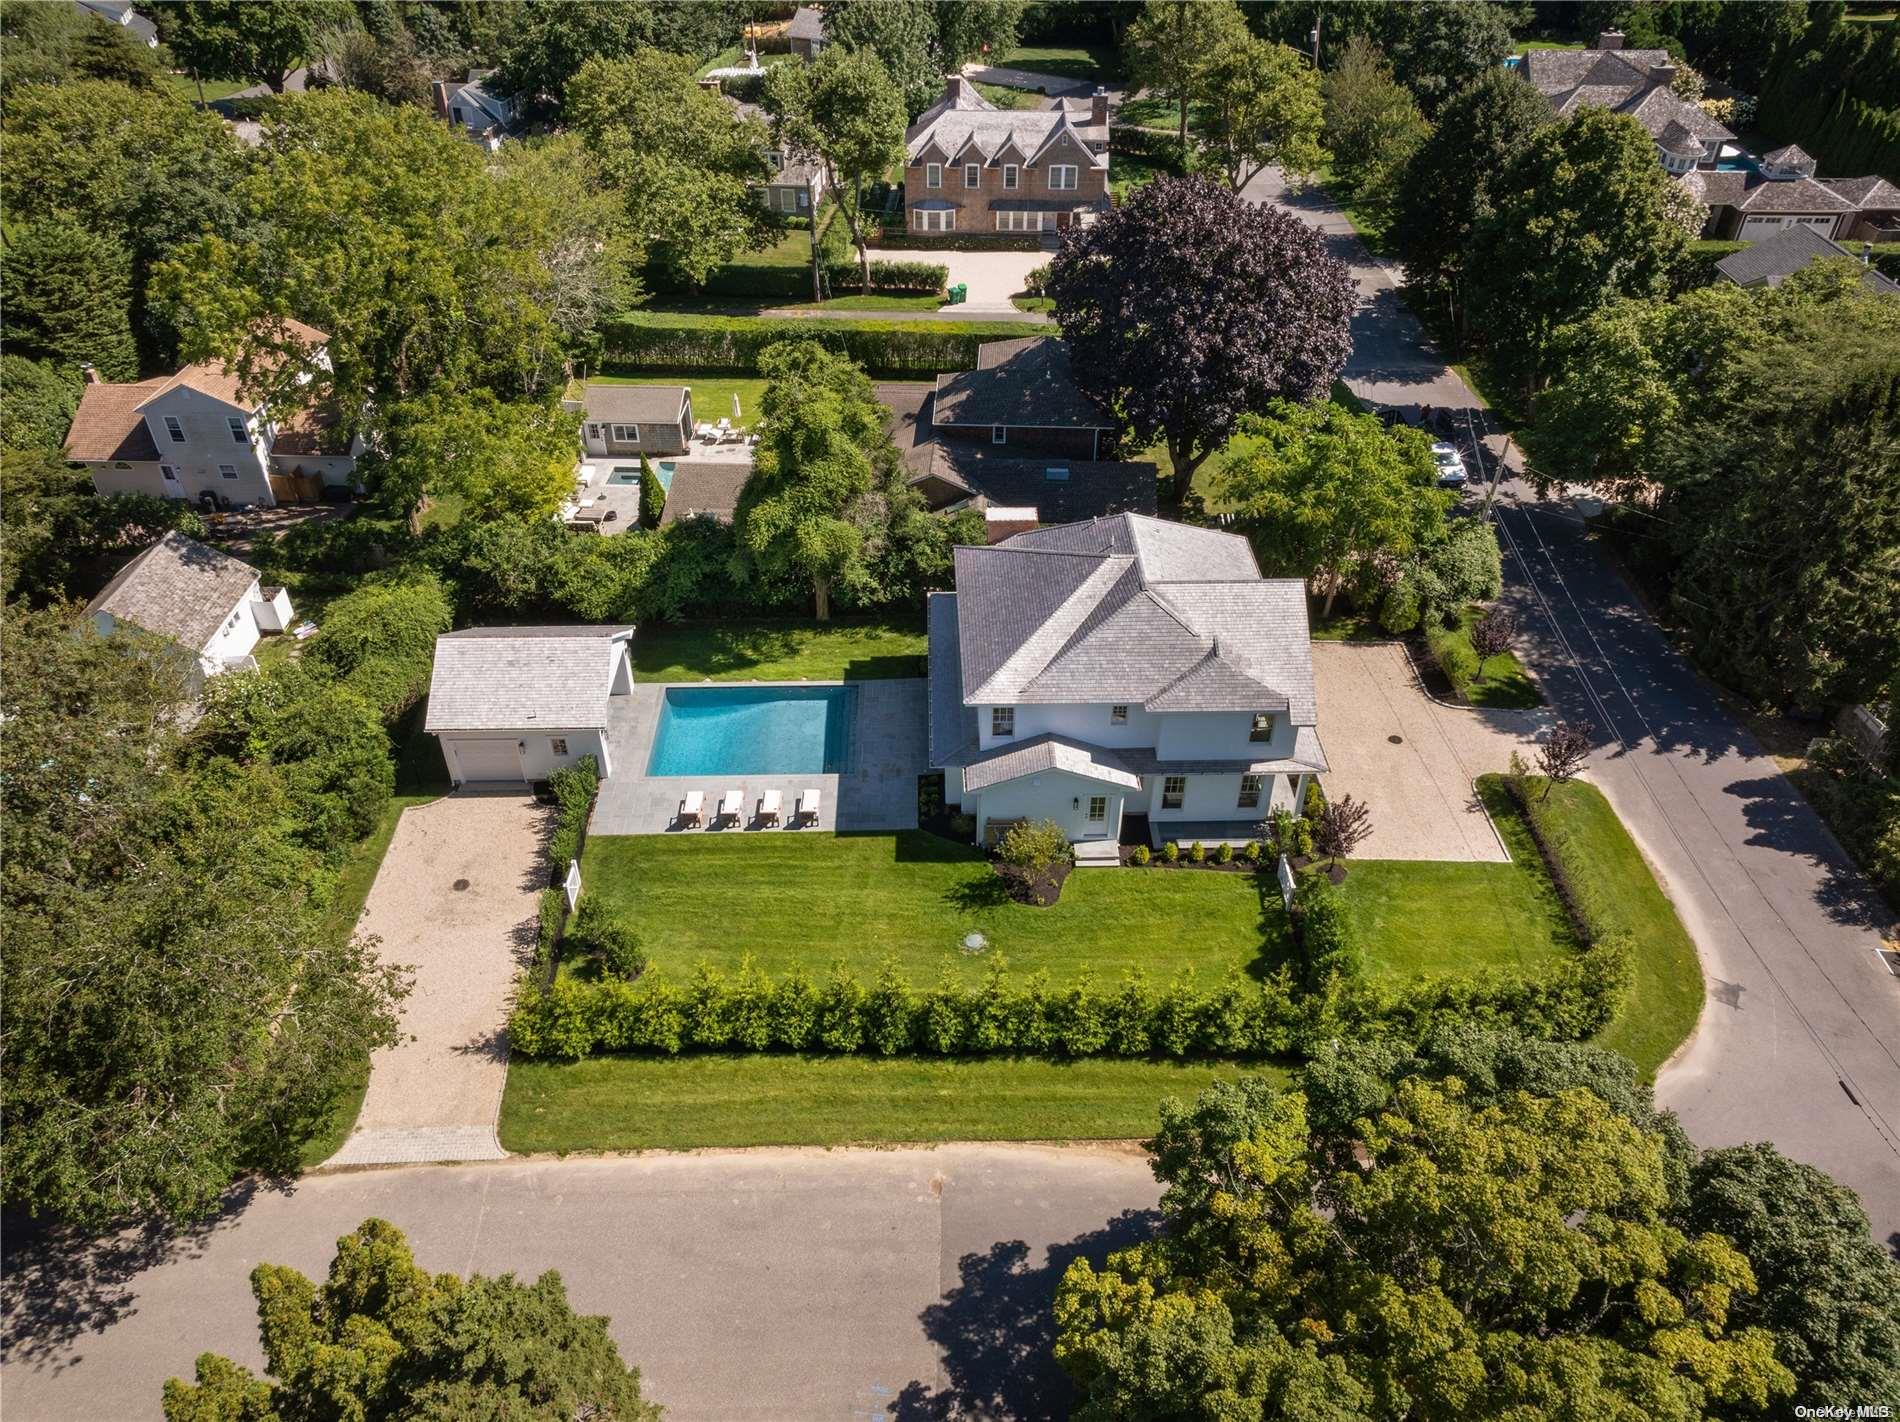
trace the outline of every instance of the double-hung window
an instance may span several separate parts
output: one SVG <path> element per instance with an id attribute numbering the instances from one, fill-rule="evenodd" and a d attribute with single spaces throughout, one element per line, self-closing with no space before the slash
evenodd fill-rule
<path id="1" fill-rule="evenodd" d="M 1078 186 L 1078 168 L 1074 165 L 1051 165 L 1049 169 L 1049 189 L 1054 190 L 1075 190 Z"/>
<path id="2" fill-rule="evenodd" d="M 942 187 L 943 166 L 938 163 L 926 163 L 925 184 L 926 188 L 933 189 L 938 189 Z"/>
<path id="3" fill-rule="evenodd" d="M 1091 796 L 1089 799 L 1087 817 L 1090 822 L 1095 823 L 1105 822 L 1106 816 L 1106 796 Z"/>
<path id="4" fill-rule="evenodd" d="M 1264 776 L 1260 774 L 1243 774 L 1240 779 L 1240 787 L 1236 808 L 1254 809 L 1259 807 L 1264 783 Z"/>
<path id="5" fill-rule="evenodd" d="M 218 469 L 221 478 L 229 480 L 237 480 L 239 476 L 237 466 L 230 464 L 219 464 Z"/>
<path id="6" fill-rule="evenodd" d="M 550 750 L 552 755 L 564 757 L 569 753 L 567 739 L 559 737 L 550 738 Z"/>
<path id="7" fill-rule="evenodd" d="M 1125 704 L 1119 704 L 1110 706 L 1109 720 L 1111 725 L 1127 725 L 1129 707 Z"/>
<path id="8" fill-rule="evenodd" d="M 963 172 L 964 185 L 966 189 L 975 189 L 981 187 L 981 169 L 979 164 L 971 163 L 964 165 Z"/>
<path id="9" fill-rule="evenodd" d="M 1257 743 L 1269 742 L 1272 738 L 1274 729 L 1274 716 L 1270 713 L 1256 713 L 1252 718 L 1249 734 L 1249 741 Z"/>
<path id="10" fill-rule="evenodd" d="M 172 442 L 177 443 L 185 442 L 185 433 L 178 418 L 171 416 L 165 416 L 164 421 L 168 435 Z"/>
<path id="11" fill-rule="evenodd" d="M 1014 708 L 1006 706 L 992 707 L 991 720 L 991 732 L 993 737 L 1014 737 Z"/>
<path id="12" fill-rule="evenodd" d="M 1019 185 L 1020 170 L 1017 164 L 1004 164 L 1002 171 L 1002 185 L 1005 190 L 1013 191 L 1018 189 Z"/>
<path id="13" fill-rule="evenodd" d="M 992 429 L 992 443 L 996 445 L 1006 444 L 1008 439 L 1008 427 L 1004 425 L 994 425 Z"/>
<path id="14" fill-rule="evenodd" d="M 247 444 L 249 439 L 245 421 L 238 417 L 228 417 L 227 424 L 234 442 L 240 444 Z"/>
<path id="15" fill-rule="evenodd" d="M 161 464 L 161 474 L 163 479 L 169 482 L 179 482 L 179 476 L 176 467 L 168 464 Z"/>
<path id="16" fill-rule="evenodd" d="M 611 437 L 614 442 L 636 444 L 640 442 L 639 429 L 637 425 L 626 425 L 616 424 L 611 427 Z"/>
<path id="17" fill-rule="evenodd" d="M 1163 778 L 1161 809 L 1166 810 L 1179 810 L 1183 808 L 1187 781 L 1185 775 L 1170 775 Z"/>

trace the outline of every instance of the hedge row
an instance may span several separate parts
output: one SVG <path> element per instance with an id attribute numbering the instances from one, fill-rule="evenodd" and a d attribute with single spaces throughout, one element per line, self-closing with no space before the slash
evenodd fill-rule
<path id="1" fill-rule="evenodd" d="M 557 824 L 547 848 L 552 884 L 559 885 L 564 881 L 571 863 L 579 857 L 583 848 L 587 825 L 600 783 L 598 764 L 593 756 L 582 756 L 574 766 L 554 771 L 549 778 L 549 788 L 558 805 Z"/>
<path id="2" fill-rule="evenodd" d="M 629 313 L 602 323 L 602 357 L 608 373 L 634 373 L 654 369 L 694 369 L 712 373 L 748 374 L 756 371 L 760 354 L 769 345 L 788 340 L 812 340 L 854 361 L 874 376 L 917 379 L 975 367 L 977 348 L 984 342 L 1023 335 L 1020 324 L 940 321 L 843 321 L 716 316 L 682 313 Z"/>
<path id="3" fill-rule="evenodd" d="M 1552 817 L 1547 801 L 1529 792 L 1524 777 L 1509 773 L 1501 777 L 1524 818 L 1536 846 L 1547 867 L 1575 931 L 1586 945 L 1596 945 L 1610 935 L 1598 905 L 1599 885 L 1583 855 L 1574 847 L 1572 831 Z"/>
<path id="4" fill-rule="evenodd" d="M 594 1053 L 674 1054 L 691 1051 L 773 1051 L 881 1055 L 1034 1054 L 1061 1057 L 1301 1056 L 1340 1036 L 1391 1036 L 1413 1041 L 1441 1022 L 1510 1023 L 1526 1033 L 1562 1041 L 1586 1038 L 1607 1023 L 1628 976 L 1628 945 L 1602 944 L 1536 976 L 1445 977 L 1391 986 L 1335 975 L 1320 992 L 1301 993 L 1284 970 L 1258 983 L 1233 970 L 1211 991 L 1197 986 L 1191 968 L 1157 989 L 1136 969 L 1110 991 L 1086 981 L 1056 989 L 1044 971 L 1017 980 L 998 959 L 979 986 L 965 986 L 948 973 L 927 991 L 917 992 L 889 962 L 868 987 L 840 965 L 820 984 L 799 970 L 773 981 L 748 961 L 734 976 L 702 964 L 687 984 L 670 983 L 656 970 L 633 982 L 559 980 L 551 988 L 524 987 L 509 1021 L 510 1046 L 525 1056 L 574 1061 Z"/>
<path id="5" fill-rule="evenodd" d="M 869 263 L 871 290 L 876 292 L 931 295 L 943 294 L 947 286 L 948 268 L 942 264 L 917 261 L 895 261 L 880 260 Z M 862 274 L 859 264 L 853 260 L 839 260 L 827 264 L 827 277 L 834 292 L 863 291 Z"/>
<path id="6" fill-rule="evenodd" d="M 1178 136 L 1174 133 L 1132 125 L 1110 125 L 1111 164 L 1113 155 L 1120 154 L 1137 158 L 1178 175 L 1186 171 L 1186 165 Z"/>
<path id="7" fill-rule="evenodd" d="M 875 249 L 943 251 L 999 251 L 1032 252 L 1043 250 L 1042 236 L 1032 234 L 1022 234 L 966 232 L 912 232 L 900 227 L 885 227 L 873 236 L 867 244 Z"/>

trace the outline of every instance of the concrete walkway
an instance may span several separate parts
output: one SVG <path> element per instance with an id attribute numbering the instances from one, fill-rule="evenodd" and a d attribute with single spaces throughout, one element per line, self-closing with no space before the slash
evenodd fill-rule
<path id="1" fill-rule="evenodd" d="M 369 1085 L 355 1129 L 327 1166 L 495 1159 L 505 1156 L 494 1133 L 506 1078 L 505 1019 L 515 972 L 532 953 L 537 929 L 538 894 L 546 881 L 543 851 L 547 813 L 524 794 L 462 791 L 404 812 L 370 894 L 359 931 L 379 938 L 382 958 L 414 968 L 415 988 L 403 1007 L 403 1042 L 374 1054 Z"/>

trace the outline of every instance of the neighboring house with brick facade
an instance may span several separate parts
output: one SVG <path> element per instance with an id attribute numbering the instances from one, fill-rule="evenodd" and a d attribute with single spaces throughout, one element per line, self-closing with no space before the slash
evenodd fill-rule
<path id="1" fill-rule="evenodd" d="M 1116 433 L 1112 417 L 1080 389 L 1074 378 L 1067 344 L 1057 337 L 1041 336 L 988 342 L 979 346 L 977 369 L 938 376 L 930 419 L 933 431 L 952 439 L 981 442 L 999 451 L 1065 455 L 1081 459 L 1099 459 Z"/>
<path id="2" fill-rule="evenodd" d="M 87 469 L 99 494 L 136 493 L 202 502 L 208 496 L 225 506 L 264 505 L 317 498 L 325 487 L 352 487 L 361 440 L 344 436 L 334 412 L 311 405 L 305 393 L 314 369 L 328 369 L 327 334 L 293 320 L 286 329 L 305 349 L 300 363 L 281 362 L 263 372 L 278 388 L 262 399 L 241 392 L 238 373 L 218 361 L 196 363 L 171 375 L 133 383 L 100 382 L 91 370 L 65 442 L 66 458 Z"/>
<path id="3" fill-rule="evenodd" d="M 986 101 L 961 74 L 948 77 L 943 97 L 906 131 L 905 199 L 908 231 L 992 234 L 1056 231 L 1091 221 L 1108 211 L 1109 122 L 1107 93 L 1099 87 L 1091 99 L 1061 100 L 1050 110 L 1001 110 Z"/>

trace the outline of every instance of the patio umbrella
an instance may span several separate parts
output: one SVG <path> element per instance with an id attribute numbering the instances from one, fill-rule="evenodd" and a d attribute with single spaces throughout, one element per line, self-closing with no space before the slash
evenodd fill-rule
<path id="1" fill-rule="evenodd" d="M 732 395 L 732 418 L 735 424 L 739 422 L 742 417 L 741 410 L 740 398 L 736 391 Z"/>

